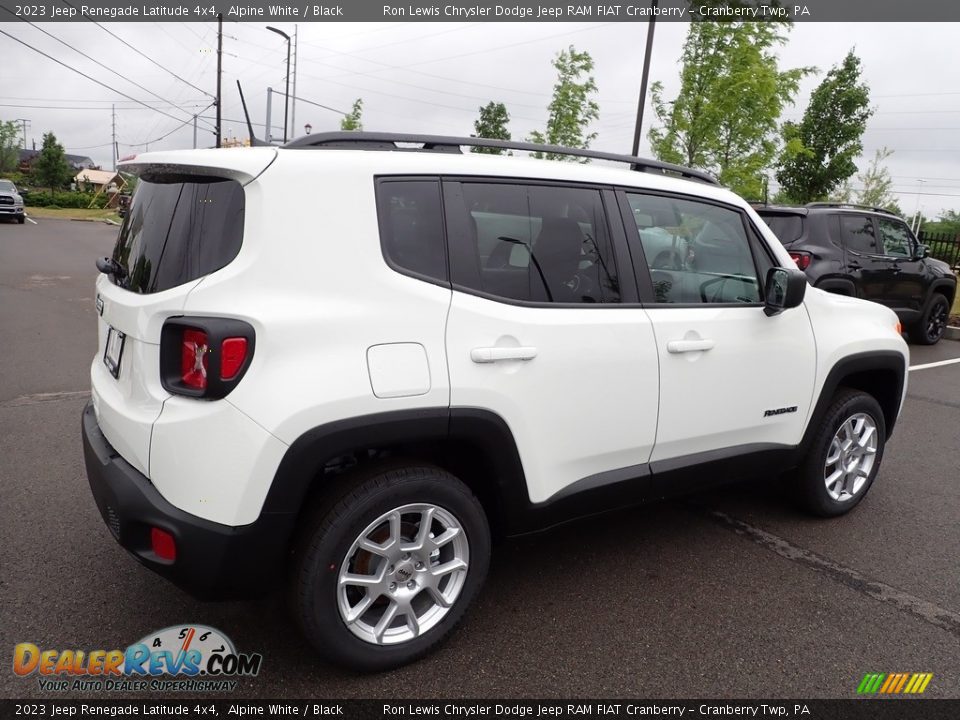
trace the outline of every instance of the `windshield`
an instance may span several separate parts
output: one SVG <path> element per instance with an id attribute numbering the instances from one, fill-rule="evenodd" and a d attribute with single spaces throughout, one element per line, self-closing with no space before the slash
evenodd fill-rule
<path id="1" fill-rule="evenodd" d="M 760 216 L 775 234 L 782 244 L 787 245 L 799 239 L 803 233 L 803 216 L 794 214 L 773 214 L 760 212 Z"/>
<path id="2" fill-rule="evenodd" d="M 15 186 L 12 182 L 5 180 L 0 180 L 0 191 L 5 192 L 9 192 L 16 193 L 17 191 Z"/>
<path id="3" fill-rule="evenodd" d="M 118 280 L 120 285 L 134 292 L 145 294 L 159 292 L 194 280 L 224 267 L 237 256 L 242 242 L 245 204 L 243 187 L 236 181 L 219 178 L 176 175 L 141 179 L 119 234 L 112 258 L 127 271 Z"/>

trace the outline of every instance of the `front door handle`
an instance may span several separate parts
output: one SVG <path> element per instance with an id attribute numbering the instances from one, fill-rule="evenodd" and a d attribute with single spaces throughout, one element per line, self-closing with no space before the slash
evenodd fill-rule
<path id="1" fill-rule="evenodd" d="M 667 342 L 667 349 L 669 353 L 675 354 L 691 352 L 707 351 L 713 348 L 715 344 L 713 340 L 707 339 L 700 339 L 696 340 L 675 340 Z"/>
<path id="2" fill-rule="evenodd" d="M 528 361 L 534 359 L 537 355 L 537 349 L 534 347 L 479 347 L 471 350 L 470 356 L 472 361 L 476 363 L 489 363 L 506 360 L 517 360 Z"/>

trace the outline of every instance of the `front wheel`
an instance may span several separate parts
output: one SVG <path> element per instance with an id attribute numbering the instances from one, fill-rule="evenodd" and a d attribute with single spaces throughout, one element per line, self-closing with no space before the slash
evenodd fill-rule
<path id="1" fill-rule="evenodd" d="M 825 415 L 821 426 L 795 476 L 795 490 L 801 505 L 814 514 L 825 517 L 839 516 L 848 512 L 860 503 L 870 488 L 879 470 L 886 440 L 885 420 L 880 406 L 873 397 L 861 391 L 843 388 L 839 390 Z"/>
<path id="2" fill-rule="evenodd" d="M 338 664 L 364 671 L 384 670 L 406 664 L 426 655 L 452 631 L 481 587 L 489 565 L 490 545 L 489 529 L 482 507 L 467 487 L 453 476 L 437 468 L 412 466 L 365 473 L 349 480 L 349 491 L 331 508 L 316 512 L 299 548 L 294 580 L 294 604 L 297 617 L 309 641 L 321 655 Z"/>
<path id="3" fill-rule="evenodd" d="M 936 292 L 932 298 L 926 312 L 923 317 L 915 326 L 910 329 L 909 336 L 912 342 L 921 345 L 934 345 L 944 336 L 949 317 L 949 303 L 946 297 Z"/>

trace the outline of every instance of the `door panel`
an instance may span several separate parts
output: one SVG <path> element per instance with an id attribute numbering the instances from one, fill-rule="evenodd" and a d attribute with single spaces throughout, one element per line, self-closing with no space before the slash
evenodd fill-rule
<path id="1" fill-rule="evenodd" d="M 652 462 L 707 451 L 752 444 L 796 444 L 800 441 L 811 396 L 816 362 L 814 341 L 807 313 L 802 306 L 768 318 L 759 307 L 704 307 L 696 308 L 650 308 L 648 312 L 655 330 L 660 366 L 661 389 L 658 431 Z M 674 343 L 703 343 L 688 352 L 676 352 Z"/>
<path id="2" fill-rule="evenodd" d="M 741 209 L 685 197 L 627 192 L 620 196 L 628 210 L 623 217 L 635 219 L 627 228 L 638 283 L 654 330 L 660 367 L 659 421 L 652 462 L 712 451 L 758 444 L 793 446 L 800 441 L 812 395 L 816 363 L 814 335 L 806 311 L 802 306 L 768 318 L 762 310 L 762 279 L 774 260 Z"/>
<path id="3" fill-rule="evenodd" d="M 658 383 L 657 357 L 651 323 L 641 308 L 574 308 L 522 307 L 454 291 L 448 323 L 447 342 L 452 407 L 486 407 L 501 416 L 514 434 L 526 477 L 531 502 L 542 502 L 576 481 L 606 471 L 648 463 L 656 431 Z M 471 357 L 482 349 L 483 355 L 508 356 L 492 361 Z"/>
<path id="4" fill-rule="evenodd" d="M 625 306 L 622 301 L 636 297 L 632 274 L 622 275 L 624 253 L 614 252 L 615 237 L 622 246 L 622 226 L 611 225 L 609 209 L 613 194 L 600 188 L 546 183 L 470 180 L 444 182 L 453 294 L 447 326 L 447 351 L 452 407 L 479 407 L 493 411 L 507 423 L 517 443 L 531 503 L 542 503 L 581 479 L 592 478 L 601 484 L 611 480 L 594 475 L 648 463 L 656 432 L 659 378 L 656 348 L 649 318 L 639 305 Z M 636 482 L 650 482 L 639 467 Z"/>

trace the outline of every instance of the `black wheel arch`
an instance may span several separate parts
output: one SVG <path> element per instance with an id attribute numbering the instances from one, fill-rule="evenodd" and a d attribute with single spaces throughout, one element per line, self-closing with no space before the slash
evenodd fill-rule
<path id="1" fill-rule="evenodd" d="M 310 494 L 328 491 L 338 472 L 331 464 L 345 457 L 389 457 L 436 465 L 456 476 L 468 486 L 482 504 L 494 534 L 503 534 L 513 522 L 512 502 L 504 502 L 505 493 L 515 496 L 517 488 L 526 488 L 526 480 L 513 434 L 503 419 L 489 411 L 469 408 L 463 409 L 441 407 L 387 412 L 355 417 L 318 426 L 302 434 L 287 450 L 276 472 L 261 513 L 278 513 L 290 516 L 292 533 L 301 512 L 310 504 Z"/>
<path id="2" fill-rule="evenodd" d="M 877 400 L 883 412 L 887 440 L 891 437 L 898 417 L 907 371 L 906 361 L 903 355 L 895 351 L 873 351 L 850 355 L 839 360 L 830 370 L 823 384 L 799 449 L 802 456 L 807 451 L 838 388 L 846 387 L 866 392 Z"/>

